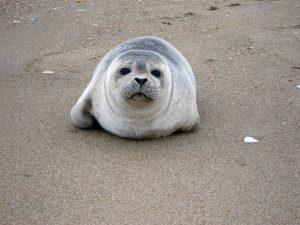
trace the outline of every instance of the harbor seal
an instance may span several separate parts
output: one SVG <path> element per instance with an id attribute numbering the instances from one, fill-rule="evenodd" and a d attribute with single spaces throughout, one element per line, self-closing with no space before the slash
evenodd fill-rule
<path id="1" fill-rule="evenodd" d="M 157 138 L 166 136 L 178 131 L 188 131 L 194 128 L 199 121 L 199 117 L 196 100 L 196 89 L 195 78 L 191 67 L 183 55 L 173 46 L 161 38 L 149 36 L 145 36 L 132 39 L 122 43 L 107 53 L 98 65 L 89 84 L 71 111 L 71 117 L 74 125 L 80 128 L 88 129 L 92 127 L 95 121 L 105 130 L 120 137 L 137 139 L 148 138 Z"/>

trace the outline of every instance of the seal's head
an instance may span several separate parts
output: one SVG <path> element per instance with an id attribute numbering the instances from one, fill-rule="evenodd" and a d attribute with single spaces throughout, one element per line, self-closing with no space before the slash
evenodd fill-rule
<path id="1" fill-rule="evenodd" d="M 149 110 L 149 107 L 154 108 L 162 103 L 167 106 L 170 98 L 172 87 L 172 79 L 170 69 L 164 59 L 159 55 L 151 51 L 139 50 L 134 50 L 123 53 L 113 60 L 108 69 L 106 76 L 106 93 L 109 100 L 119 104 L 124 108 L 131 108 L 129 109 L 138 111 Z"/>

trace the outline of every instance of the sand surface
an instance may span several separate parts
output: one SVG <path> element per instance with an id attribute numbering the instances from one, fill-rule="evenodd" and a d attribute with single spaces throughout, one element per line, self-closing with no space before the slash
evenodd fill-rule
<path id="1" fill-rule="evenodd" d="M 161 1 L 157 0 L 107 1 L 83 0 L 81 4 L 71 0 L 31 1 L 1 0 L 0 5 L 0 120 L 0 225 L 60 224 L 94 224 L 206 224 L 221 225 L 241 224 L 246 225 L 267 224 L 300 225 L 300 87 L 300 28 L 300 0 L 257 1 L 253 0 L 220 1 L 180 0 Z M 106 52 L 120 42 L 140 35 L 155 35 L 166 39 L 185 55 L 191 64 L 196 76 L 201 123 L 198 129 L 190 133 L 173 135 L 163 139 L 147 141 L 135 141 L 118 138 L 99 129 L 87 131 L 74 128 L 70 121 L 69 111 L 85 88 L 97 63 Z M 255 137 L 259 142 L 247 145 L 242 139 L 247 136 Z M 53 71 L 53 74 L 42 74 L 46 70 Z M 230 7 L 229 3 L 241 3 Z"/>

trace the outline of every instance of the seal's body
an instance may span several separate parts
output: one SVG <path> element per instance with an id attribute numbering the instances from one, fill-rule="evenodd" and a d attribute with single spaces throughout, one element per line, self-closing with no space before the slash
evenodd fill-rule
<path id="1" fill-rule="evenodd" d="M 176 131 L 188 131 L 195 127 L 199 121 L 199 117 L 196 100 L 196 90 L 194 74 L 189 64 L 182 54 L 171 45 L 162 39 L 155 37 L 139 37 L 125 42 L 108 52 L 98 65 L 89 84 L 80 98 L 71 111 L 72 120 L 75 126 L 82 128 L 91 128 L 95 119 L 105 130 L 122 137 L 139 139 L 144 138 L 156 138 L 166 136 Z"/>

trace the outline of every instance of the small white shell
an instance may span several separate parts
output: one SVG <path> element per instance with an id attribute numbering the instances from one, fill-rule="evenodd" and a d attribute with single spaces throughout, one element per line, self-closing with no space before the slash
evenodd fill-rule
<path id="1" fill-rule="evenodd" d="M 53 71 L 49 71 L 45 70 L 44 72 L 43 70 L 43 74 L 53 74 L 54 72 Z"/>
<path id="2" fill-rule="evenodd" d="M 247 136 L 247 137 L 244 138 L 244 142 L 247 143 L 254 143 L 259 141 L 255 139 L 255 138 Z"/>

